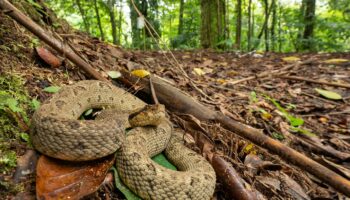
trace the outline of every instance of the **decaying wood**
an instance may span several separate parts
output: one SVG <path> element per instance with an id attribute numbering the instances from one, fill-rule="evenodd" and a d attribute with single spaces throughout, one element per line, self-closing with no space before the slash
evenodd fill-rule
<path id="1" fill-rule="evenodd" d="M 201 120 L 209 121 L 213 120 L 221 124 L 223 127 L 263 148 L 268 149 L 271 153 L 279 155 L 282 158 L 290 163 L 294 164 L 318 178 L 334 188 L 336 190 L 350 196 L 350 181 L 349 181 L 338 174 L 304 155 L 274 139 L 267 136 L 261 131 L 233 120 L 230 118 L 220 113 L 215 112 L 204 106 L 180 90 L 168 84 L 158 77 L 154 76 L 153 79 L 153 84 L 158 96 L 160 103 L 165 104 L 168 109 L 175 112 L 180 112 L 186 114 L 190 114 Z M 144 92 L 150 94 L 150 90 L 148 84 L 148 80 L 145 78 L 140 80 L 140 79 L 131 75 L 126 71 L 122 73 L 126 80 L 122 81 L 129 86 L 135 85 L 141 85 Z"/>
<path id="2" fill-rule="evenodd" d="M 278 77 L 280 78 L 294 80 L 303 81 L 313 83 L 324 85 L 326 85 L 338 87 L 349 88 L 350 90 L 350 85 L 348 84 L 337 83 L 322 81 L 308 79 L 303 77 L 293 76 L 282 76 L 284 75 Z"/>
<path id="3" fill-rule="evenodd" d="M 39 38 L 57 51 L 64 55 L 71 61 L 78 66 L 83 70 L 90 76 L 99 80 L 106 81 L 108 80 L 95 70 L 86 62 L 80 57 L 65 43 L 60 41 L 52 36 L 45 30 L 38 25 L 20 11 L 14 6 L 6 0 L 0 0 L 0 7 L 4 12 L 4 13 L 8 15 L 22 25 Z"/>
<path id="4" fill-rule="evenodd" d="M 256 195 L 255 195 L 251 192 L 247 190 L 246 190 L 244 186 L 240 180 L 241 178 L 233 167 L 227 164 L 227 162 L 220 157 L 216 155 L 214 155 L 212 159 L 212 163 L 213 167 L 214 168 L 217 175 L 218 180 L 222 180 L 227 188 L 226 188 L 230 196 L 238 200 L 253 200 L 257 199 Z"/>

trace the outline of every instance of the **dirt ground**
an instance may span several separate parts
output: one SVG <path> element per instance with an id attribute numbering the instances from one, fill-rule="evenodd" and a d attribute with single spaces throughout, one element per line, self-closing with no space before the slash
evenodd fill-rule
<path id="1" fill-rule="evenodd" d="M 312 80 L 350 84 L 350 53 L 329 53 L 295 54 L 218 52 L 207 50 L 175 51 L 132 51 L 108 44 L 80 33 L 69 30 L 60 30 L 57 34 L 74 47 L 75 51 L 104 76 L 108 77 L 107 72 L 112 71 L 144 69 L 163 78 L 180 89 L 184 91 L 209 108 L 223 113 L 233 119 L 261 130 L 267 135 L 321 163 L 348 179 L 350 178 L 350 89 L 287 78 L 292 76 Z M 286 162 L 220 126 L 216 123 L 200 123 L 207 136 L 214 145 L 216 154 L 220 155 L 234 167 L 244 181 L 246 187 L 259 194 L 261 199 L 346 199 L 339 193 L 302 169 Z M 80 80 L 87 79 L 87 75 L 62 56 L 58 54 L 4 14 L 0 14 L 0 72 L 2 77 L 11 75 L 21 78 L 28 99 L 36 99 L 42 103 L 52 95 L 43 90 L 49 86 L 60 86 L 73 83 Z M 5 112 L 7 118 L 12 120 L 12 125 L 16 130 L 1 130 L 2 154 L 14 151 L 19 161 L 32 147 L 20 133 L 29 133 L 28 124 L 24 118 L 30 118 L 34 111 L 25 100 L 19 105 L 25 112 L 21 115 L 13 115 L 13 112 Z M 9 165 L 9 169 L 2 172 L 0 176 L 0 194 L 8 199 L 17 198 L 33 198 L 35 194 L 35 170 L 18 180 L 14 180 L 16 168 L 1 161 L 4 167 Z M 41 60 L 33 48 L 42 46 L 50 50 L 63 61 L 59 67 L 53 68 Z M 118 199 L 123 197 L 112 184 L 107 187 L 103 187 L 96 193 L 92 194 L 89 198 L 100 199 Z M 229 199 L 227 190 L 218 179 L 214 199 Z M 316 88 L 336 92 L 342 96 L 342 100 L 333 100 L 320 95 Z M 186 120 L 170 112 L 174 124 L 180 127 Z M 291 116 L 295 119 L 302 120 L 304 124 L 293 129 Z M 191 141 L 188 145 L 199 153 L 202 149 L 198 149 Z M 287 69 L 277 76 L 271 76 L 276 70 Z M 341 62 L 329 59 L 346 59 L 349 61 Z M 258 77 L 263 72 L 266 76 Z M 244 79 L 251 76 L 250 80 Z"/>

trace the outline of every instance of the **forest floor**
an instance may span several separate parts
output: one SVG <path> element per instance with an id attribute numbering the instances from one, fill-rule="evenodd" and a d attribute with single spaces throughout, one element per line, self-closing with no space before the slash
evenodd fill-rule
<path id="1" fill-rule="evenodd" d="M 221 112 L 235 120 L 264 131 L 265 134 L 322 163 L 344 177 L 350 179 L 350 89 L 290 79 L 290 76 L 297 76 L 305 79 L 350 84 L 350 53 L 335 53 L 291 54 L 218 52 L 207 50 L 179 51 L 138 51 L 126 50 L 100 41 L 77 32 L 70 31 L 57 33 L 72 45 L 76 52 L 107 78 L 107 72 L 112 71 L 144 69 L 151 73 L 156 74 L 190 95 L 209 108 Z M 6 16 L 0 13 L 0 90 L 0 99 L 10 95 L 18 101 L 13 104 L 4 104 L 0 102 L 1 121 L 0 150 L 1 156 L 0 195 L 9 199 L 15 197 L 19 199 L 35 197 L 35 161 L 25 176 L 16 174 L 16 165 L 21 166 L 25 160 L 37 158 L 37 154 L 33 152 L 28 137 L 30 119 L 37 105 L 37 101 L 43 102 L 53 94 L 43 90 L 50 86 L 60 86 L 88 78 L 85 74 L 66 59 L 59 57 L 63 61 L 61 65 L 55 68 L 48 65 L 39 58 L 34 47 L 43 46 L 58 55 L 22 27 Z M 259 194 L 261 199 L 309 199 L 313 198 L 336 199 L 344 199 L 345 197 L 302 169 L 288 163 L 225 129 L 216 123 L 200 123 L 210 141 L 214 143 L 214 150 L 233 166 L 245 182 L 245 186 Z M 96 199 L 117 199 L 123 196 L 111 186 L 101 188 L 98 193 L 91 195 Z M 316 88 L 336 92 L 343 97 L 339 100 L 334 100 L 320 95 Z M 216 199 L 228 199 L 226 190 L 218 180 L 215 196 Z M 173 122 L 181 127 L 186 121 L 171 112 Z M 201 153 L 193 143 L 189 142 L 189 146 Z M 197 87 L 193 87 L 186 76 L 190 78 Z M 347 59 L 347 61 L 331 60 L 329 59 Z M 263 72 L 263 77 L 256 77 Z M 244 79 L 251 76 L 250 80 Z"/>

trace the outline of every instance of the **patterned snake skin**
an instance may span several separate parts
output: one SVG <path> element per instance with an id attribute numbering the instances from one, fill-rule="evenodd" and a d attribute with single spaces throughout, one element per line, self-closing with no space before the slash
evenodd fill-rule
<path id="1" fill-rule="evenodd" d="M 214 170 L 204 158 L 184 146 L 181 133 L 172 130 L 171 124 L 165 116 L 165 108 L 160 104 L 156 110 L 148 109 L 144 102 L 123 90 L 105 82 L 97 81 L 82 81 L 72 85 L 63 87 L 60 91 L 38 109 L 33 115 L 31 137 L 34 147 L 45 155 L 65 160 L 78 161 L 93 160 L 116 152 L 117 156 L 116 160 L 118 171 L 122 180 L 131 190 L 144 199 L 210 199 L 214 192 L 216 179 Z M 179 171 L 169 170 L 153 162 L 150 158 L 164 150 L 168 159 L 177 167 Z M 86 110 L 91 108 L 107 108 L 94 120 L 78 120 L 81 114 Z M 125 136 L 125 128 L 132 128 Z M 163 109 L 158 114 L 159 108 Z"/>

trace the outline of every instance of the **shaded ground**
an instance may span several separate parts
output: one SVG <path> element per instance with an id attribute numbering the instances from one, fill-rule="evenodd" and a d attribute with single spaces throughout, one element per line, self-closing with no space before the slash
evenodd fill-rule
<path id="1" fill-rule="evenodd" d="M 314 84 L 275 77 L 264 77 L 235 84 L 235 81 L 264 72 L 269 72 L 289 66 L 293 66 L 282 75 L 294 75 L 313 80 L 323 80 L 350 84 L 350 64 L 329 64 L 322 62 L 332 58 L 350 59 L 350 53 L 324 54 L 250 54 L 220 53 L 208 51 L 173 51 L 176 61 L 169 52 L 155 51 L 127 51 L 104 43 L 79 33 L 60 31 L 61 37 L 70 42 L 77 52 L 106 77 L 108 71 L 124 68 L 131 70 L 142 68 L 160 76 L 192 96 L 205 105 L 223 113 L 236 120 L 264 130 L 264 133 L 301 152 L 323 163 L 345 177 L 350 178 L 350 168 L 349 164 L 350 150 L 350 89 Z M 301 169 L 287 163 L 215 124 L 201 124 L 210 140 L 214 142 L 216 153 L 223 156 L 237 170 L 248 186 L 260 192 L 265 199 L 303 199 L 316 198 L 343 199 L 344 197 Z M 20 26 L 0 13 L 0 55 L 1 75 L 21 77 L 29 98 L 36 98 L 42 102 L 51 95 L 43 91 L 47 86 L 69 84 L 87 77 L 62 56 L 63 64 L 58 68 L 51 68 L 37 57 L 33 47 L 43 45 Z M 18 191 L 29 197 L 35 195 L 34 174 L 24 177 L 21 188 L 15 188 L 11 182 L 14 172 L 13 168 L 0 175 L 0 193 L 9 198 L 14 197 Z M 14 120 L 12 126 L 19 130 L 11 131 L 2 129 L 2 140 L 6 150 L 2 152 L 14 151 L 19 158 L 31 146 L 16 133 L 28 132 L 25 126 L 20 126 L 20 121 Z M 314 88 L 321 88 L 337 92 L 343 96 L 342 100 L 330 100 L 320 96 Z M 292 130 L 290 121 L 279 107 L 283 107 L 288 114 L 304 119 L 304 123 L 299 130 Z M 101 196 L 109 196 L 113 198 L 121 198 L 114 188 L 107 190 L 104 186 L 98 194 L 94 194 L 95 198 L 109 199 Z M 218 182 L 216 194 L 217 199 L 227 199 L 225 189 Z M 296 56 L 304 63 L 299 65 L 294 62 L 287 62 L 281 59 L 288 56 Z M 23 102 L 23 107 L 29 119 L 34 110 L 28 107 L 30 103 Z M 186 120 L 173 116 L 174 123 L 180 125 L 186 124 Z M 184 72 L 192 79 L 201 92 L 190 84 Z M 191 142 L 191 147 L 198 150 Z M 14 118 L 7 114 L 7 118 Z"/>

